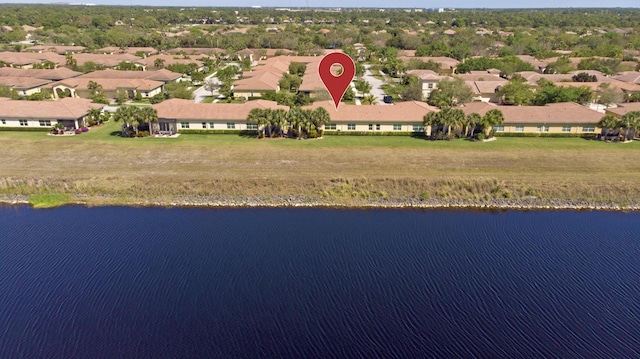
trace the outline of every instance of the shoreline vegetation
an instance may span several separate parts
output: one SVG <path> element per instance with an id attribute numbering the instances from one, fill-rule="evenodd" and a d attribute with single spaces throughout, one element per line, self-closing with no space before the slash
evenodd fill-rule
<path id="1" fill-rule="evenodd" d="M 186 197 L 163 201 L 146 200 L 142 201 L 116 200 L 104 198 L 85 198 L 81 200 L 74 199 L 66 195 L 55 194 L 55 197 L 64 197 L 64 199 L 57 198 L 45 200 L 21 195 L 6 195 L 0 196 L 0 205 L 29 205 L 36 209 L 45 209 L 73 205 L 90 207 L 97 206 L 161 207 L 176 208 L 325 208 L 360 209 L 457 209 L 480 210 L 588 210 L 621 211 L 640 211 L 640 201 L 622 203 L 576 199 L 547 199 L 534 197 L 515 199 L 469 200 L 405 198 L 343 202 L 331 202 L 320 200 L 309 201 L 305 198 L 286 197 L 280 198 L 262 198 L 258 197 L 242 198 L 190 198 Z"/>
<path id="2" fill-rule="evenodd" d="M 296 140 L 267 141 L 248 136 L 211 134 L 184 134 L 175 139 L 118 137 L 120 125 L 112 121 L 81 135 L 61 138 L 37 132 L 0 132 L 0 148 L 10 149 L 0 168 L 0 202 L 7 204 L 30 204 L 38 209 L 70 204 L 93 206 L 115 206 L 301 207 L 400 208 L 581 209 L 640 210 L 640 164 L 635 160 L 640 152 L 640 141 L 623 144 L 576 138 L 532 138 L 502 137 L 487 143 L 462 140 L 434 141 L 406 136 L 326 136 L 322 141 Z"/>

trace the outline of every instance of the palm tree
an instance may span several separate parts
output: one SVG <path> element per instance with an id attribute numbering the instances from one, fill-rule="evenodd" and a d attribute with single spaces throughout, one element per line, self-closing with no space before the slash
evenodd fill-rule
<path id="1" fill-rule="evenodd" d="M 271 125 L 274 126 L 277 133 L 277 136 L 280 137 L 283 135 L 283 129 L 286 125 L 287 121 L 287 113 L 288 112 L 283 109 L 277 109 L 271 111 L 272 115 L 271 121 Z"/>
<path id="2" fill-rule="evenodd" d="M 292 107 L 287 113 L 287 121 L 291 127 L 296 128 L 297 132 L 297 138 L 300 139 L 301 137 L 301 127 L 304 121 L 304 114 L 300 108 L 300 107 L 295 106 L 297 107 Z"/>
<path id="3" fill-rule="evenodd" d="M 638 138 L 638 133 L 640 129 L 640 111 L 632 111 L 626 114 L 632 116 L 633 116 L 632 124 L 632 128 L 634 132 L 634 137 Z"/>
<path id="4" fill-rule="evenodd" d="M 149 127 L 149 133 L 152 134 L 154 133 L 153 128 L 153 124 L 158 122 L 158 117 L 157 110 L 149 106 L 144 107 L 140 108 L 136 111 L 138 112 L 138 117 L 142 123 L 147 123 Z"/>
<path id="5" fill-rule="evenodd" d="M 127 137 L 127 130 L 136 122 L 137 112 L 137 108 L 133 106 L 122 106 L 114 113 L 113 118 L 115 122 L 123 121 L 121 137 Z"/>
<path id="6" fill-rule="evenodd" d="M 246 121 L 249 123 L 253 123 L 257 125 L 258 125 L 259 130 L 262 131 L 264 137 L 264 132 L 265 130 L 263 120 L 264 118 L 263 109 L 259 108 L 254 108 L 252 109 L 251 109 L 247 117 Z M 262 128 L 259 127 L 262 125 Z"/>
<path id="7" fill-rule="evenodd" d="M 490 132 L 493 126 L 500 125 L 504 123 L 504 115 L 500 110 L 496 109 L 492 109 L 487 112 L 482 118 L 482 126 L 486 136 L 489 137 Z"/>
<path id="8" fill-rule="evenodd" d="M 466 116 L 467 135 L 469 138 L 473 137 L 475 128 L 482 120 L 482 118 L 479 114 L 474 112 Z"/>
<path id="9" fill-rule="evenodd" d="M 623 129 L 625 129 L 625 135 L 624 139 L 625 141 L 629 138 L 629 134 L 631 130 L 635 130 L 636 128 L 640 127 L 640 111 L 631 111 L 622 116 L 620 120 L 620 124 Z"/>
<path id="10" fill-rule="evenodd" d="M 159 68 L 164 68 L 164 66 L 165 60 L 161 58 L 156 58 L 154 61 L 154 67 Z"/>
<path id="11" fill-rule="evenodd" d="M 439 116 L 443 125 L 447 127 L 447 136 L 451 135 L 451 129 L 464 124 L 465 120 L 465 116 L 463 111 L 459 109 L 445 108 L 439 112 Z"/>
<path id="12" fill-rule="evenodd" d="M 321 135 L 320 133 L 321 129 L 324 129 L 324 126 L 330 123 L 331 119 L 329 114 L 326 109 L 322 107 L 318 107 L 317 109 L 313 110 L 312 119 L 313 117 L 313 124 L 318 132 L 320 136 Z"/>
<path id="13" fill-rule="evenodd" d="M 434 136 L 434 129 L 440 124 L 439 121 L 440 121 L 439 112 L 432 111 L 424 115 L 423 120 L 423 124 L 425 128 L 425 129 L 430 126 L 430 136 Z"/>
<path id="14" fill-rule="evenodd" d="M 369 95 L 364 96 L 362 102 L 363 103 L 369 105 L 373 105 L 377 103 L 375 96 L 371 94 L 367 94 Z"/>
<path id="15" fill-rule="evenodd" d="M 603 116 L 596 126 L 600 127 L 602 130 L 602 134 L 603 136 L 607 136 L 612 133 L 617 131 L 616 130 L 621 127 L 619 122 L 617 118 L 610 114 L 606 114 L 608 115 Z"/>
<path id="16" fill-rule="evenodd" d="M 91 109 L 87 114 L 86 118 L 88 121 L 90 126 L 91 125 L 96 124 L 100 124 L 100 123 L 102 119 L 102 113 L 101 109 Z"/>

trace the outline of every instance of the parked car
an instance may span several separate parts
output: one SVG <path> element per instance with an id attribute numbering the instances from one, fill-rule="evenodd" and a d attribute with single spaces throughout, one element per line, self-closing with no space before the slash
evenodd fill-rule
<path id="1" fill-rule="evenodd" d="M 393 103 L 393 97 L 388 95 L 385 95 L 383 98 L 383 102 L 389 104 Z"/>

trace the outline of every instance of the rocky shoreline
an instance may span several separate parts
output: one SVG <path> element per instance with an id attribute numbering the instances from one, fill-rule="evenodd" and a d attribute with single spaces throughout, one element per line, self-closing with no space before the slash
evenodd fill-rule
<path id="1" fill-rule="evenodd" d="M 483 210 L 593 210 L 616 211 L 640 211 L 640 201 L 622 204 L 611 201 L 593 201 L 578 199 L 548 199 L 533 197 L 514 199 L 469 200 L 428 198 L 424 199 L 411 197 L 390 199 L 355 199 L 348 202 L 306 198 L 289 196 L 277 196 L 275 197 L 237 197 L 233 198 L 193 197 L 174 198 L 170 200 L 112 200 L 105 203 L 95 203 L 89 199 L 81 201 L 71 201 L 60 205 L 111 206 L 159 207 L 200 207 L 223 208 L 351 208 L 372 209 L 376 208 L 403 209 L 460 209 Z M 11 205 L 29 205 L 29 197 L 24 195 L 0 195 L 0 204 Z"/>

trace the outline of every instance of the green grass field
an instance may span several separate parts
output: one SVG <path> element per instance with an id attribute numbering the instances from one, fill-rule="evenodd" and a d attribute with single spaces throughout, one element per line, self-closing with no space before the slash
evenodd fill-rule
<path id="1" fill-rule="evenodd" d="M 478 200 L 533 197 L 566 199 L 570 198 L 625 203 L 640 197 L 640 142 L 624 143 L 608 143 L 577 138 L 500 138 L 496 141 L 481 143 L 463 140 L 433 141 L 405 136 L 329 136 L 318 140 L 264 139 L 234 135 L 182 135 L 177 138 L 119 138 L 119 123 L 112 122 L 80 135 L 69 137 L 56 137 L 37 132 L 0 132 L 0 146 L 8 153 L 0 169 L 0 194 L 40 195 L 45 194 L 66 194 L 69 201 L 81 201 L 91 204 L 128 204 L 143 201 L 170 203 L 179 198 L 298 196 L 338 204 L 348 204 L 383 198 L 432 198 Z"/>

